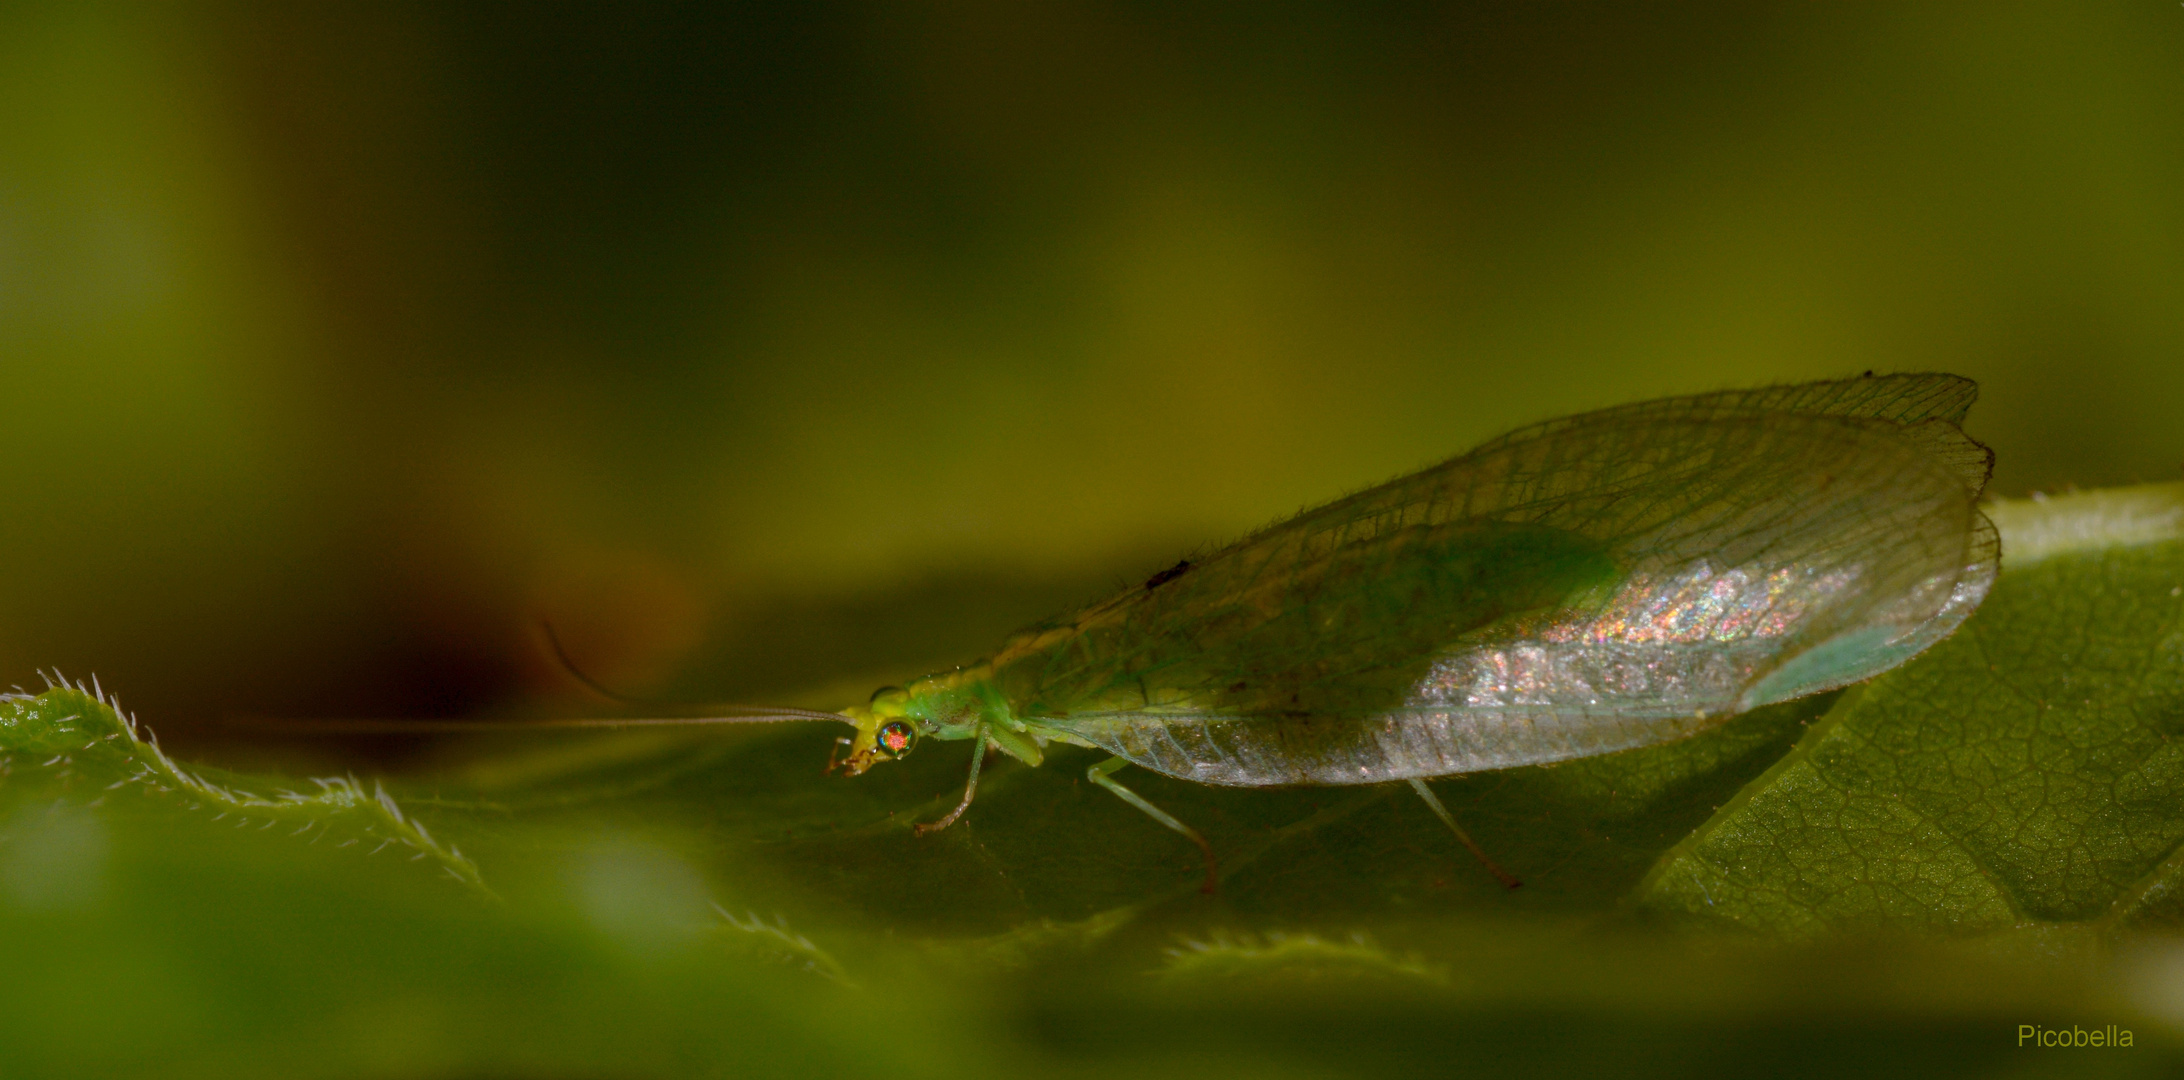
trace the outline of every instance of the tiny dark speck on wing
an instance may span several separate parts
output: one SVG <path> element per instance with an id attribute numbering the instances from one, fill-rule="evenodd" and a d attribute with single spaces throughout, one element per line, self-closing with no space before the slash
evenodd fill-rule
<path id="1" fill-rule="evenodd" d="M 1146 581 L 1145 588 L 1151 590 L 1161 585 L 1180 577 L 1190 569 L 1192 565 L 1188 560 L 1182 560 L 1173 566 L 1155 574 Z"/>

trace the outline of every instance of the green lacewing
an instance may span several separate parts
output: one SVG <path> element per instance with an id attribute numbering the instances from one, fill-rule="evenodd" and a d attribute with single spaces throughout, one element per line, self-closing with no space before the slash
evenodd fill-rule
<path id="1" fill-rule="evenodd" d="M 1658 399 L 1520 428 L 1450 460 L 1305 512 L 1210 553 L 1183 560 L 1106 600 L 1014 633 L 988 658 L 881 692 L 842 713 L 733 707 L 702 719 L 561 721 L 566 725 L 827 720 L 852 724 L 827 769 L 854 775 L 909 753 L 920 739 L 971 740 L 970 778 L 959 805 L 920 834 L 950 825 L 970 807 L 989 748 L 1036 767 L 1054 743 L 1107 751 L 1087 777 L 1201 846 L 1213 885 L 1213 853 L 1199 833 L 1112 779 L 1128 764 L 1196 783 L 1248 787 L 1406 782 L 1505 885 L 1517 884 L 1474 845 L 1425 783 L 1427 779 L 1591 756 L 1692 737 L 1743 711 L 1854 684 L 1895 667 L 1951 633 L 1985 597 L 1999 568 L 1999 537 L 1978 506 L 1993 455 L 1960 428 L 1978 390 L 1970 379 L 1935 373 L 1877 376 Z"/>
<path id="2" fill-rule="evenodd" d="M 1035 766 L 1050 743 L 1092 747 L 1112 754 L 1090 777 L 1203 847 L 1197 833 L 1111 780 L 1126 763 L 1197 783 L 1252 787 L 1410 782 L 1454 828 L 1424 779 L 1597 755 L 1689 737 L 1746 710 L 1850 685 L 1895 667 L 1952 632 L 1985 597 L 1999 566 L 1998 534 L 1976 504 L 1991 472 L 1992 453 L 1960 429 L 1978 387 L 1954 374 L 1904 374 L 1664 398 L 1521 428 L 1453 459 L 1308 511 L 1154 575 L 1138 587 L 1011 635 L 990 658 L 883 691 L 843 715 L 857 728 L 838 767 L 852 775 L 908 752 L 920 738 L 974 741 L 971 780 L 956 811 L 922 831 L 951 824 L 970 804 L 988 747 Z"/>

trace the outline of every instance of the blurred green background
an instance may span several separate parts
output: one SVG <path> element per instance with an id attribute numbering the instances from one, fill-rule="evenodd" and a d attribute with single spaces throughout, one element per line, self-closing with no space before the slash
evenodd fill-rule
<path id="1" fill-rule="evenodd" d="M 1971 429 L 1998 449 L 1997 493 L 2175 478 L 2184 453 L 2184 7 L 2146 2 L 2060 5 L 1069 5 L 17 4 L 0 11 L 0 482 L 0 684 L 93 674 L 168 737 L 208 734 L 222 715 L 450 715 L 569 708 L 569 684 L 541 654 L 534 625 L 550 619 L 593 676 L 633 690 L 689 699 L 804 700 L 974 656 L 1008 630 L 1294 510 L 1449 455 L 1515 424 L 1650 396 L 1884 370 L 1950 369 L 1983 382 Z"/>

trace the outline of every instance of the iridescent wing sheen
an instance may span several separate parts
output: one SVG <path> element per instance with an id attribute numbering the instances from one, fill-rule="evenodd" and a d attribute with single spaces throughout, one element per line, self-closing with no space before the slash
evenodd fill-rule
<path id="1" fill-rule="evenodd" d="M 1014 636 L 994 659 L 994 680 L 1018 716 L 1049 733 L 1091 743 L 1153 770 L 1201 782 L 1240 785 L 1361 783 L 1453 774 L 1584 756 L 1687 737 L 1745 709 L 1843 686 L 1888 670 L 1951 632 L 1984 596 L 1998 567 L 1998 539 L 1976 504 L 1992 455 L 1957 428 L 1977 389 L 1958 376 L 1913 374 L 1666 399 L 1587 414 L 1520 430 L 1450 461 L 1296 516 L 1097 605 Z"/>

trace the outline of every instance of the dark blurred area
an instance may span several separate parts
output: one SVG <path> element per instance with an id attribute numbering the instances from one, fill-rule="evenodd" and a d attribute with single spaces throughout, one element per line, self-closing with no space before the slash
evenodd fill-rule
<path id="1" fill-rule="evenodd" d="M 0 684 L 93 675 L 166 736 L 208 735 L 222 716 L 484 715 L 573 708 L 575 687 L 538 643 L 546 619 L 593 678 L 660 698 L 811 702 L 976 655 L 1007 630 L 1307 505 L 1446 456 L 1518 423 L 1661 394 L 1888 370 L 1957 370 L 1984 384 L 1971 429 L 2000 452 L 1996 493 L 2177 478 L 2184 454 L 2184 9 L 2172 4 L 1752 5 L 362 4 L 22 5 L 0 9 L 0 457 L 7 502 L 0 524 Z"/>

